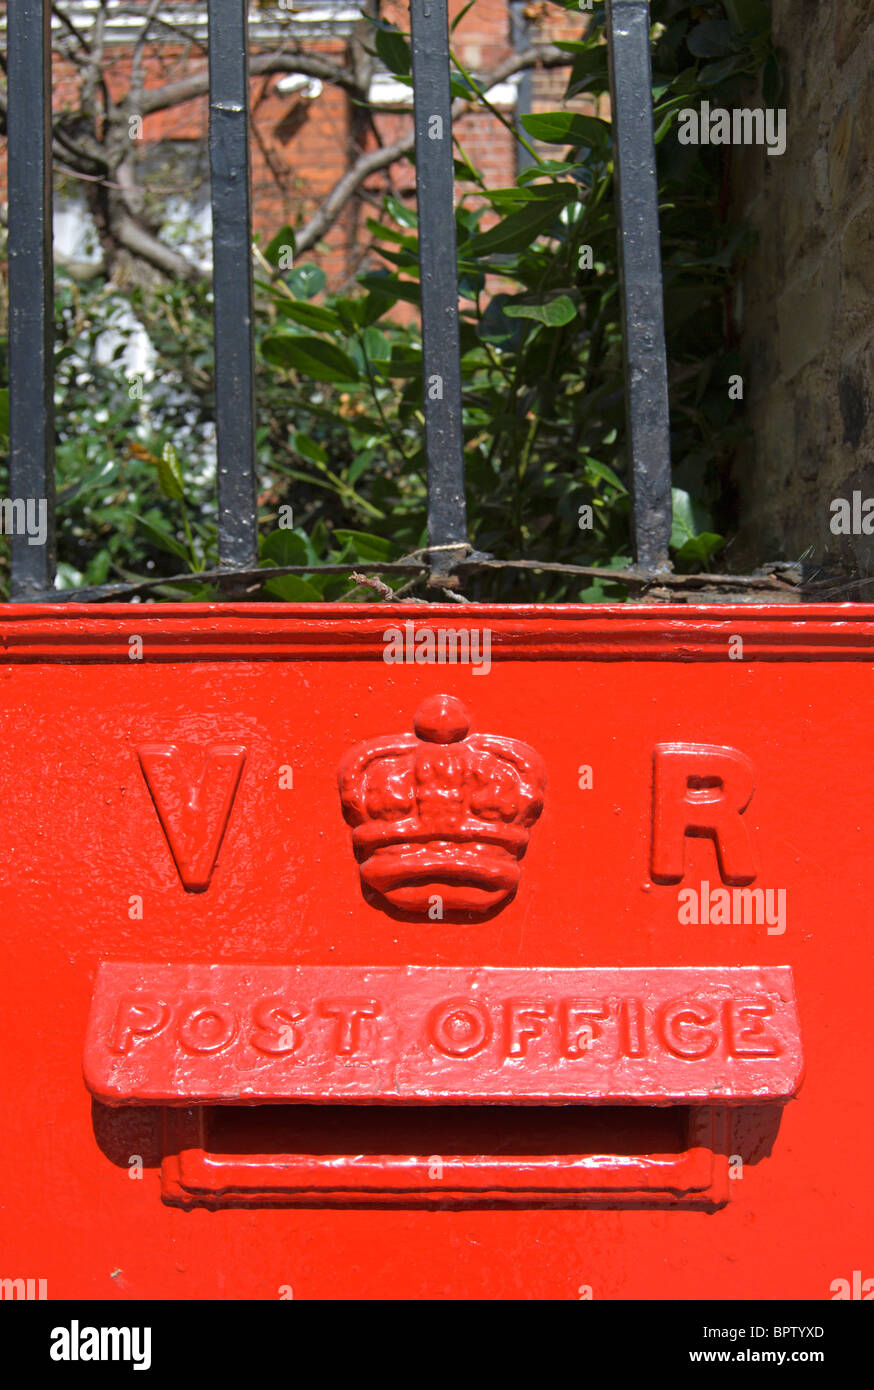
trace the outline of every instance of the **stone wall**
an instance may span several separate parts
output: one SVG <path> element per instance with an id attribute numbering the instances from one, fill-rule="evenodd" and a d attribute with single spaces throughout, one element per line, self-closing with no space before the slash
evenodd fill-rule
<path id="1" fill-rule="evenodd" d="M 752 436 L 735 463 L 741 512 L 740 534 L 728 553 L 733 569 L 780 558 L 835 565 L 851 575 L 874 576 L 874 536 L 833 534 L 831 501 L 857 492 L 874 499 L 874 27 L 872 0 L 773 0 L 774 32 L 787 85 L 780 103 L 788 110 L 788 151 L 771 158 L 761 147 L 733 151 L 735 207 L 757 236 L 735 304 L 744 364 L 745 410 Z M 851 596 L 866 597 L 870 586 L 864 584 Z"/>

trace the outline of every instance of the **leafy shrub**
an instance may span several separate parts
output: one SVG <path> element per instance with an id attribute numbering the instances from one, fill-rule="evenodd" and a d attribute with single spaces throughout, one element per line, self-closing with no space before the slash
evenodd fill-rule
<path id="1" fill-rule="evenodd" d="M 621 330 L 609 123 L 596 117 L 565 109 L 522 118 L 530 159 L 511 187 L 489 190 L 461 147 L 456 146 L 458 263 L 469 525 L 473 546 L 498 558 L 617 568 L 629 563 Z M 299 600 L 373 597 L 350 576 L 355 564 L 401 559 L 427 545 L 421 338 L 408 313 L 420 297 L 416 214 L 391 197 L 368 224 L 375 262 L 352 294 L 324 294 L 325 274 L 314 264 L 282 268 L 294 230 L 284 227 L 262 251 L 263 276 L 257 280 L 258 451 L 262 566 L 312 565 L 305 574 L 271 578 L 249 596 Z M 59 548 L 61 585 L 74 587 L 129 577 L 165 579 L 154 597 L 218 597 L 208 580 L 181 585 L 165 580 L 216 565 L 210 293 L 205 286 L 171 283 L 124 293 L 102 284 L 83 289 L 60 276 L 57 296 Z M 744 429 L 727 389 L 738 358 L 726 339 L 725 307 L 744 247 L 743 233 L 725 220 L 723 151 L 678 144 L 675 113 L 706 98 L 713 104 L 733 105 L 759 76 L 769 102 L 780 95 L 765 6 L 760 0 L 699 4 L 654 0 L 653 79 L 671 400 L 675 515 L 672 549 L 677 568 L 705 569 L 719 550 L 731 513 L 722 478 Z M 591 600 L 625 597 L 619 584 L 533 570 L 480 571 L 463 582 L 468 597 L 508 600 Z M 563 44 L 571 60 L 565 99 L 609 90 L 602 12 L 596 11 L 585 38 Z M 123 367 L 132 329 L 118 320 L 124 310 L 145 329 L 156 356 L 155 376 L 144 384 Z M 405 39 L 382 30 L 378 51 L 402 81 L 410 68 Z M 455 92 L 486 101 L 460 65 L 453 79 Z M 349 565 L 349 575 L 318 573 L 319 564 Z M 110 360 L 100 353 L 110 330 L 115 344 Z"/>

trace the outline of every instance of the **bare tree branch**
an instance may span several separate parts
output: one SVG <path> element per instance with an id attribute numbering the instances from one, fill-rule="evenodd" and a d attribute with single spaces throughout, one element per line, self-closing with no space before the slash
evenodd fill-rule
<path id="1" fill-rule="evenodd" d="M 131 67 L 131 78 L 128 96 L 128 104 L 131 110 L 140 113 L 141 99 L 144 87 L 145 77 L 143 66 L 143 57 L 144 51 L 156 12 L 163 0 L 151 0 L 134 48 Z"/>
<path id="2" fill-rule="evenodd" d="M 414 137 L 411 133 L 392 144 L 363 154 L 333 187 L 318 209 L 304 226 L 295 233 L 296 251 L 310 250 L 337 220 L 346 204 L 368 177 L 409 154 L 414 149 Z M 550 44 L 542 47 L 533 47 L 512 56 L 489 73 L 478 77 L 479 84 L 486 91 L 526 68 L 537 66 L 552 67 L 570 65 L 570 55 Z M 459 98 L 453 103 L 452 116 L 456 120 L 475 103 Z"/>
<path id="3" fill-rule="evenodd" d="M 92 137 L 80 130 L 74 139 L 66 128 L 65 120 L 62 118 L 55 123 L 53 130 L 53 157 L 58 162 L 68 161 L 77 173 L 84 177 L 104 177 L 108 169 L 108 163 L 102 146 Z"/>
<path id="4" fill-rule="evenodd" d="M 127 118 L 128 130 L 124 131 L 116 125 L 111 143 L 111 164 L 115 164 L 117 178 L 126 207 L 132 215 L 137 216 L 141 213 L 145 200 L 145 194 L 137 183 L 135 153 L 132 139 L 131 118 L 141 116 L 141 105 L 145 82 L 143 59 L 145 48 L 156 12 L 162 0 L 150 0 L 133 52 L 130 84 L 124 104 L 124 113 Z"/>
<path id="5" fill-rule="evenodd" d="M 68 31 L 76 40 L 78 44 L 85 54 L 90 56 L 91 52 L 91 46 L 86 37 L 70 19 L 57 3 L 52 3 L 52 13 L 65 27 Z"/>
<path id="6" fill-rule="evenodd" d="M 198 49 L 202 52 L 206 52 L 206 46 L 200 38 L 192 31 L 173 20 L 169 20 L 157 14 L 153 18 L 153 24 L 158 26 L 172 34 L 177 39 L 182 39 L 187 43 Z M 120 15 L 127 15 L 139 18 L 142 12 L 126 6 L 118 9 L 116 13 Z"/>
<path id="7" fill-rule="evenodd" d="M 89 261 L 76 260 L 55 249 L 54 254 L 54 260 L 55 266 L 61 268 L 73 279 L 78 283 L 86 283 L 106 274 L 105 260 Z"/>
<path id="8" fill-rule="evenodd" d="M 100 0 L 99 7 L 95 13 L 92 28 L 92 35 L 89 48 L 91 61 L 84 77 L 81 90 L 81 101 L 82 111 L 96 127 L 95 95 L 102 75 L 105 27 L 107 15 L 107 0 Z"/>
<path id="9" fill-rule="evenodd" d="M 360 98 L 364 97 L 356 78 L 348 69 L 327 59 L 312 55 L 289 51 L 254 55 L 250 57 L 249 67 L 251 76 L 275 73 L 299 74 L 319 78 L 353 93 Z M 148 90 L 143 94 L 142 115 L 148 115 L 193 100 L 208 93 L 209 83 L 208 71 L 204 70 L 160 87 Z"/>
<path id="10" fill-rule="evenodd" d="M 123 211 L 114 217 L 113 234 L 121 245 L 165 275 L 188 282 L 195 283 L 205 278 L 203 271 L 184 256 L 167 246 L 130 214 Z"/>
<path id="11" fill-rule="evenodd" d="M 201 97 L 208 92 L 208 73 L 205 69 L 155 89 L 146 89 L 143 56 L 152 24 L 164 22 L 158 18 L 159 0 L 150 0 L 135 44 L 129 90 L 120 105 L 111 107 L 107 93 L 102 140 L 98 137 L 94 99 L 101 75 L 107 0 L 101 0 L 92 24 L 89 70 L 83 75 L 80 111 L 62 116 L 55 124 L 56 153 L 96 187 L 90 202 L 98 224 L 106 265 L 111 269 L 113 243 L 129 251 L 162 273 L 191 283 L 204 279 L 205 272 L 180 252 L 162 243 L 156 228 L 148 226 L 143 219 L 144 194 L 137 182 L 133 147 L 129 137 L 129 116 L 146 116 Z M 362 153 L 335 184 L 316 211 L 295 234 L 297 251 L 310 250 L 330 229 L 370 176 L 408 156 L 415 145 L 412 131 L 390 144 Z M 285 49 L 251 56 L 250 69 L 252 76 L 291 73 L 318 78 L 351 93 L 372 116 L 380 110 L 366 103 L 371 64 L 358 60 L 345 67 L 322 56 Z M 568 66 L 572 57 L 554 45 L 535 45 L 511 55 L 491 71 L 477 76 L 484 92 L 528 68 Z M 476 104 L 476 100 L 456 99 L 451 110 L 455 120 Z"/>
<path id="12" fill-rule="evenodd" d="M 295 248 L 298 253 L 310 249 L 324 236 L 340 215 L 343 209 L 360 185 L 372 174 L 392 164 L 413 151 L 414 137 L 410 135 L 361 156 L 333 187 L 318 209 L 302 228 L 295 231 Z"/>

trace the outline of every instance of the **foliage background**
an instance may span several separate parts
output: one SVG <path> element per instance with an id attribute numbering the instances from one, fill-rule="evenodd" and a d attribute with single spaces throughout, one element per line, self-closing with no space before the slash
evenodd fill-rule
<path id="1" fill-rule="evenodd" d="M 629 563 L 621 336 L 609 124 L 565 110 L 523 118 L 521 136 L 531 158 L 510 188 L 490 189 L 456 144 L 458 246 L 469 524 L 473 546 L 498 558 L 620 568 Z M 294 229 L 282 228 L 258 252 L 256 337 L 261 565 L 313 565 L 313 570 L 253 585 L 248 597 L 292 600 L 373 599 L 351 576 L 319 575 L 318 563 L 355 564 L 399 559 L 426 546 L 421 344 L 414 313 L 419 297 L 416 220 L 408 208 L 390 198 L 368 226 L 376 264 L 352 293 L 327 295 L 320 267 L 288 256 Z M 198 573 L 216 565 L 211 296 L 208 285 L 160 280 L 123 291 L 107 280 L 82 285 L 60 273 L 56 286 L 59 587 L 74 589 L 122 579 L 162 579 L 149 595 L 160 600 L 221 597 Z M 675 482 L 672 554 L 677 569 L 710 567 L 733 523 L 727 466 L 744 432 L 742 405 L 729 399 L 728 380 L 740 367 L 730 321 L 731 290 L 745 249 L 744 231 L 729 222 L 726 150 L 678 144 L 675 117 L 683 106 L 748 104 L 757 87 L 766 106 L 779 104 L 780 82 L 764 0 L 652 0 L 653 74 Z M 622 599 L 621 585 L 534 570 L 484 572 L 464 578 L 466 597 L 508 601 Z M 596 9 L 585 38 L 570 44 L 566 98 L 608 91 L 603 7 Z M 137 383 L 123 368 L 132 310 L 158 354 L 153 378 Z M 373 42 L 381 60 L 400 80 L 410 80 L 408 43 L 396 30 L 377 25 Z M 453 76 L 455 94 L 487 101 L 460 65 Z M 592 507 L 593 527 L 580 529 L 580 507 Z M 5 432 L 7 400 L 0 393 L 0 436 Z M 586 246 L 592 247 L 593 269 L 581 267 Z M 184 584 L 167 581 L 185 571 L 194 577 Z M 425 596 L 415 582 L 403 591 Z"/>

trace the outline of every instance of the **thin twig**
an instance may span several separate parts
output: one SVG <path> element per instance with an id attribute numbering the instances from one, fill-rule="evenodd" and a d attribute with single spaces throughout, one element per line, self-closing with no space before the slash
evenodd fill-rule
<path id="1" fill-rule="evenodd" d="M 387 584 L 376 576 L 369 576 L 354 570 L 350 576 L 358 588 L 363 587 L 371 589 L 386 601 L 396 601 L 397 596 L 394 590 Z"/>
<path id="2" fill-rule="evenodd" d="M 651 573 L 633 568 L 622 570 L 534 560 L 495 560 L 473 556 L 455 561 L 457 571 L 500 570 L 510 569 L 562 574 L 618 583 L 643 593 L 655 589 L 674 594 L 704 590 L 761 593 L 763 597 L 783 598 L 800 593 L 800 579 L 791 568 L 779 567 L 785 579 L 766 569 L 757 575 Z M 87 588 L 51 592 L 38 596 L 44 602 L 108 601 L 147 593 L 151 590 L 194 583 L 236 588 L 247 579 L 257 580 L 252 593 L 270 579 L 291 575 L 322 574 L 349 575 L 361 583 L 366 573 L 415 575 L 407 587 L 429 577 L 428 550 L 423 549 L 395 561 L 373 562 L 359 561 L 354 564 L 306 564 L 245 570 L 213 569 Z M 469 601 L 439 584 L 433 587 L 454 601 Z"/>

